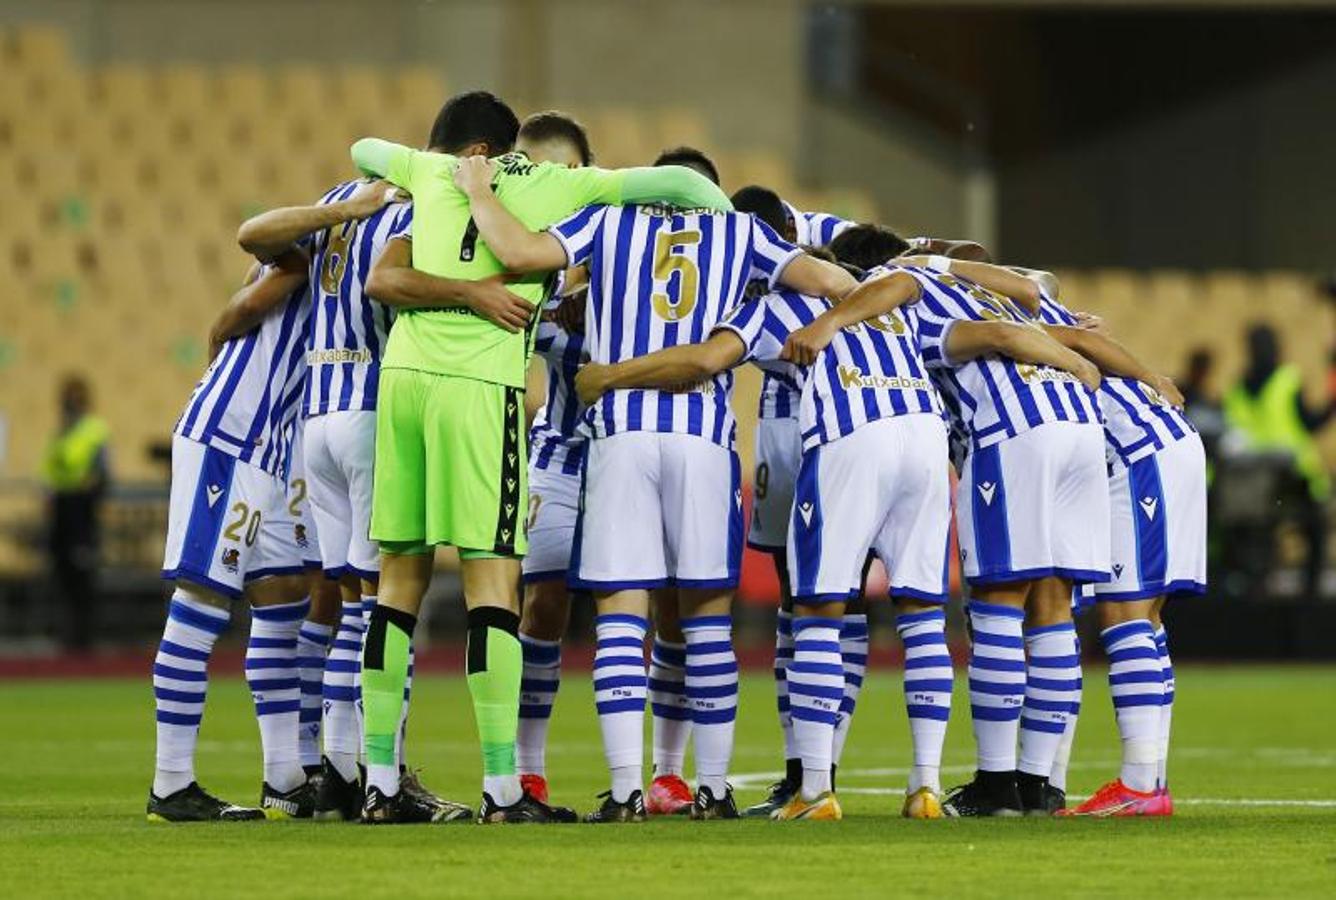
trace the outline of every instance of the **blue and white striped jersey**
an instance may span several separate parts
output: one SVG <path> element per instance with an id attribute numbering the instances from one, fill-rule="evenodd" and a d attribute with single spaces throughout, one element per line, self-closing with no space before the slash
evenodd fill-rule
<path id="1" fill-rule="evenodd" d="M 801 211 L 784 201 L 785 209 L 794 226 L 797 244 L 812 246 L 826 246 L 838 233 L 856 224 L 829 213 Z"/>
<path id="2" fill-rule="evenodd" d="M 595 363 L 613 363 L 669 347 L 700 342 L 743 297 L 750 279 L 763 278 L 771 286 L 800 250 L 779 238 L 769 227 L 746 213 L 679 210 L 655 206 L 588 206 L 549 230 L 565 247 L 570 265 L 588 264 L 591 283 L 587 302 L 585 350 Z M 733 374 L 725 372 L 687 391 L 675 392 L 646 389 L 616 390 L 605 395 L 586 414 L 586 422 L 595 438 L 627 431 L 654 431 L 696 435 L 732 449 L 736 428 L 729 403 Z"/>
<path id="3" fill-rule="evenodd" d="M 311 319 L 310 291 L 304 286 L 270 312 L 258 327 L 241 336 L 227 341 L 197 384 L 174 429 L 174 433 L 216 449 L 279 477 L 286 477 L 295 419 L 298 413 L 306 371 L 305 346 Z"/>
<path id="4" fill-rule="evenodd" d="M 1050 367 L 1025 364 L 993 354 L 956 364 L 947 358 L 942 347 L 952 324 L 959 321 L 1010 321 L 1030 325 L 1037 321 L 1012 300 L 961 277 L 914 267 L 887 267 L 913 274 L 921 287 L 921 298 L 915 307 L 921 322 L 920 337 L 924 360 L 938 379 L 941 392 L 958 405 L 961 422 L 968 428 L 973 448 L 987 447 L 1049 422 L 1101 423 L 1096 396 L 1070 374 Z"/>
<path id="5" fill-rule="evenodd" d="M 1111 465 L 1127 466 L 1168 446 L 1197 431 L 1184 413 L 1171 405 L 1153 388 L 1134 379 L 1107 375 L 1096 395 L 1104 418 L 1104 427 Z M 1046 323 L 1075 326 L 1076 320 L 1070 311 L 1058 301 L 1045 297 L 1041 305 L 1041 315 Z"/>
<path id="6" fill-rule="evenodd" d="M 574 379 L 581 363 L 584 345 L 584 336 L 568 332 L 552 322 L 543 321 L 538 324 L 534 350 L 545 360 L 547 384 L 546 401 L 537 413 L 530 430 L 530 463 L 536 469 L 555 469 L 566 475 L 579 475 L 585 454 L 588 439 L 579 431 L 584 409 L 575 392 Z"/>
<path id="7" fill-rule="evenodd" d="M 393 310 L 369 298 L 363 291 L 372 266 L 389 239 L 405 232 L 411 222 L 412 206 L 408 203 L 390 203 L 365 220 L 350 221 L 314 234 L 306 244 L 311 257 L 310 277 L 313 299 L 313 322 L 307 347 L 309 373 L 303 407 L 306 417 L 347 410 L 375 410 L 377 401 L 380 362 L 393 318 Z M 321 204 L 346 200 L 364 181 L 351 181 L 339 185 L 321 198 Z"/>
<path id="8" fill-rule="evenodd" d="M 863 424 L 892 416 L 921 413 L 942 417 L 942 407 L 919 351 L 918 320 L 911 306 L 841 330 L 811 367 L 793 367 L 800 375 L 801 402 L 798 415 L 804 450 L 845 437 Z M 757 301 L 742 305 L 717 327 L 735 331 L 747 347 L 747 360 L 777 360 L 788 335 L 810 323 L 832 306 L 830 301 L 781 290 Z"/>

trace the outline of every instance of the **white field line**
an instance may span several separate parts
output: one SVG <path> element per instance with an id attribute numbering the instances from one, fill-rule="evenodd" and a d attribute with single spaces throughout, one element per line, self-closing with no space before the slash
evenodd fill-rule
<path id="1" fill-rule="evenodd" d="M 1218 807 L 1255 807 L 1336 808 L 1336 799 L 1248 798 L 1174 798 L 1175 805 Z M 909 774 L 908 768 L 876 768 L 872 769 L 840 769 L 839 776 L 841 782 L 848 778 L 904 778 Z M 736 788 L 753 788 L 762 787 L 781 778 L 783 772 L 767 772 L 732 774 L 729 781 Z M 838 790 L 840 794 L 885 796 L 903 796 L 904 788 L 850 786 L 842 783 Z M 1107 768 L 1117 761 L 1072 761 L 1070 769 Z M 974 771 L 974 766 L 957 766 L 942 766 L 941 773 L 968 775 Z M 1071 795 L 1069 799 L 1077 801 L 1087 799 L 1083 795 Z"/>

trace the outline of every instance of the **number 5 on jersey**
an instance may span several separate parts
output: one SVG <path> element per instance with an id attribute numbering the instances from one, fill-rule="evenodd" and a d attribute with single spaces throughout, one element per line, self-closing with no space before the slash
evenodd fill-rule
<path id="1" fill-rule="evenodd" d="M 651 299 L 653 309 L 658 316 L 670 322 L 676 322 L 690 315 L 696 304 L 699 278 L 699 270 L 695 261 L 686 255 L 674 252 L 674 248 L 685 248 L 700 243 L 702 233 L 697 230 L 685 230 L 680 232 L 659 231 L 656 236 L 654 259 L 654 277 L 656 284 L 663 281 L 663 290 L 653 292 Z M 677 301 L 673 300 L 669 291 L 671 279 L 675 272 L 678 276 Z"/>

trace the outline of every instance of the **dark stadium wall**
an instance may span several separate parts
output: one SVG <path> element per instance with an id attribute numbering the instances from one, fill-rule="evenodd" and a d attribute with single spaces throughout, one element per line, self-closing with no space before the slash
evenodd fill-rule
<path id="1" fill-rule="evenodd" d="M 1331 147 L 1336 140 L 1336 121 L 1331 114 L 1336 93 L 1336 59 L 1325 59 L 1179 110 L 1046 153 L 997 167 L 999 226 L 1008 253 L 1061 266 L 1126 266 L 1142 268 L 1288 268 L 1327 270 L 1333 265 L 1329 211 L 1313 198 L 1336 196 L 1336 168 L 1331 165 Z"/>

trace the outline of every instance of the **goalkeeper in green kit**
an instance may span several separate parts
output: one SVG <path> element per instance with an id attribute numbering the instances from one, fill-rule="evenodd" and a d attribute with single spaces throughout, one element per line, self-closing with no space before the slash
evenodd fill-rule
<path id="1" fill-rule="evenodd" d="M 478 235 L 466 197 L 452 182 L 459 156 L 498 157 L 493 189 L 501 203 L 531 230 L 545 229 L 585 205 L 659 202 L 689 208 L 732 209 L 727 197 L 710 181 L 683 166 L 612 171 L 533 162 L 511 151 L 520 123 L 507 105 L 490 93 L 476 92 L 454 96 L 438 114 L 425 152 L 369 137 L 352 146 L 353 162 L 366 174 L 383 178 L 413 194 L 412 268 L 394 287 L 413 298 L 395 321 L 381 365 L 371 534 L 382 551 L 379 595 L 364 641 L 362 670 L 368 786 L 362 820 L 377 823 L 434 821 L 434 810 L 400 791 L 395 749 L 416 615 L 432 574 L 434 547 L 447 543 L 459 549 L 468 625 L 467 677 L 482 749 L 484 777 L 480 822 L 574 822 L 573 810 L 550 807 L 523 793 L 516 770 L 515 753 L 522 662 L 518 631 L 520 559 L 526 551 L 527 461 L 523 394 L 537 313 L 549 285 L 539 276 L 499 285 L 504 269 Z"/>

